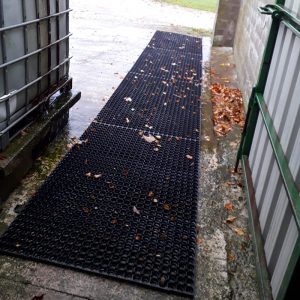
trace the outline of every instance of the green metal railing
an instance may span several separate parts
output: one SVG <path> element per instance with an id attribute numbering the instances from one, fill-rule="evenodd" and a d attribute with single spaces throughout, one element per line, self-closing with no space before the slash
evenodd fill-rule
<path id="1" fill-rule="evenodd" d="M 238 152 L 235 168 L 237 172 L 240 160 L 242 163 L 247 183 L 248 201 L 250 208 L 250 216 L 257 215 L 253 210 L 253 203 L 248 198 L 254 197 L 252 180 L 249 175 L 245 166 L 249 166 L 248 159 L 253 141 L 255 131 L 259 114 L 262 116 L 264 125 L 266 128 L 284 184 L 292 209 L 295 220 L 299 231 L 300 231 L 300 196 L 291 172 L 277 133 L 274 127 L 273 122 L 264 99 L 264 93 L 269 73 L 280 24 L 283 24 L 299 37 L 300 35 L 300 21 L 297 16 L 283 6 L 286 0 L 277 0 L 275 5 L 267 5 L 263 8 L 259 8 L 260 13 L 272 16 L 272 23 L 257 84 L 253 89 L 250 97 L 249 102 L 245 125 L 242 135 L 241 143 Z M 277 299 L 284 299 L 295 268 L 300 256 L 300 237 L 297 242 L 292 254 L 290 261 L 278 294 Z M 260 221 L 256 217 L 256 220 L 251 219 L 257 258 L 263 255 L 262 239 L 255 223 Z M 258 265 L 258 274 L 260 278 L 260 290 L 265 288 L 264 282 L 266 279 L 266 272 Z M 267 297 L 265 292 L 261 290 L 261 298 L 266 299 Z M 249 179 L 251 182 L 251 186 L 249 186 Z"/>

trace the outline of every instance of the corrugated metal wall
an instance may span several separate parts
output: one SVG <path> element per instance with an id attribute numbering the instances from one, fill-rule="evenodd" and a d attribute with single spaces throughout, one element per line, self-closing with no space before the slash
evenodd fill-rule
<path id="1" fill-rule="evenodd" d="M 265 126 L 260 114 L 249 159 L 256 195 L 256 199 L 264 242 L 265 253 L 269 271 L 274 298 L 276 298 L 299 234 L 289 201 L 279 170 Z M 299 190 L 300 190 L 300 38 L 293 33 L 285 25 L 281 24 L 264 96 L 274 123 L 293 176 Z M 300 0 L 287 0 L 285 6 L 300 16 Z"/>

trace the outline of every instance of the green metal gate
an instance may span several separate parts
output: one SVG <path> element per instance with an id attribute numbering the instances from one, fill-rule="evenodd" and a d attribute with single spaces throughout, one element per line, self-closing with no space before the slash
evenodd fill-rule
<path id="1" fill-rule="evenodd" d="M 296 276 L 295 271 L 300 261 L 300 198 L 299 194 L 300 188 L 300 18 L 300 0 L 277 0 L 275 4 L 266 6 L 259 9 L 260 13 L 272 16 L 272 24 L 258 81 L 251 94 L 246 121 L 238 154 L 236 170 L 241 160 L 244 172 L 248 196 L 248 202 L 257 260 L 257 268 L 262 299 L 284 299 L 291 285 L 292 279 Z"/>

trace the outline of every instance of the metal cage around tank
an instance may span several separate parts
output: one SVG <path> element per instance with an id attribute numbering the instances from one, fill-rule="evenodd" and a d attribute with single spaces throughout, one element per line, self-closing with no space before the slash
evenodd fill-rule
<path id="1" fill-rule="evenodd" d="M 69 77 L 69 39 L 70 35 L 69 28 L 69 0 L 0 0 L 0 150 L 6 147 L 10 140 L 31 121 L 41 114 L 47 104 L 47 100 L 56 92 L 71 88 L 72 81 Z"/>

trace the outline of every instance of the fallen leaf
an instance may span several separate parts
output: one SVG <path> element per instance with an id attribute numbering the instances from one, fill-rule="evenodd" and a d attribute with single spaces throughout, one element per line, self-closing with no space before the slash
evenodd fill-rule
<path id="1" fill-rule="evenodd" d="M 90 177 L 93 175 L 91 174 L 93 173 L 89 172 L 85 174 L 85 176 Z"/>
<path id="2" fill-rule="evenodd" d="M 138 215 L 140 215 L 140 211 L 136 208 L 136 206 L 133 207 L 133 212 Z"/>
<path id="3" fill-rule="evenodd" d="M 161 140 L 161 136 L 159 135 L 155 135 L 155 137 L 157 140 Z"/>
<path id="4" fill-rule="evenodd" d="M 244 115 L 244 111 L 242 95 L 240 90 L 226 87 L 225 85 L 217 84 L 211 84 L 210 88 L 212 96 L 211 100 L 213 105 L 213 117 L 214 127 L 215 133 L 219 136 L 224 136 L 232 130 L 232 126 L 235 124 L 243 128 L 245 119 Z M 225 83 L 229 83 L 229 80 L 227 78 L 223 78 Z"/>
<path id="5" fill-rule="evenodd" d="M 204 240 L 202 239 L 198 239 L 197 237 L 196 242 L 199 246 L 200 245 L 203 244 Z"/>
<path id="6" fill-rule="evenodd" d="M 235 182 L 226 182 L 225 184 L 228 186 L 235 186 L 238 184 Z"/>
<path id="7" fill-rule="evenodd" d="M 227 259 L 228 259 L 228 263 L 229 262 L 235 261 L 236 258 L 235 257 L 233 254 L 228 254 Z"/>
<path id="8" fill-rule="evenodd" d="M 117 219 L 112 219 L 111 223 L 114 225 L 117 224 Z"/>
<path id="9" fill-rule="evenodd" d="M 113 184 L 115 183 L 109 182 L 109 188 L 113 190 L 117 189 L 115 188 L 117 187 Z"/>
<path id="10" fill-rule="evenodd" d="M 151 129 L 154 127 L 147 124 L 145 124 L 145 127 Z"/>
<path id="11" fill-rule="evenodd" d="M 31 299 L 34 300 L 43 300 L 45 295 L 46 294 L 40 294 L 35 296 Z"/>
<path id="12" fill-rule="evenodd" d="M 231 202 L 227 202 L 224 206 L 225 209 L 230 212 L 231 211 L 233 210 L 233 204 Z"/>
<path id="13" fill-rule="evenodd" d="M 234 232 L 238 235 L 240 236 L 244 236 L 245 234 L 244 230 L 240 228 L 235 227 L 234 229 L 233 227 Z"/>
<path id="14" fill-rule="evenodd" d="M 152 198 L 154 197 L 154 192 L 150 191 L 149 193 L 148 191 L 147 197 Z"/>
<path id="15" fill-rule="evenodd" d="M 186 155 L 186 158 L 190 160 L 194 159 L 192 158 L 194 157 L 190 155 Z"/>
<path id="16" fill-rule="evenodd" d="M 175 217 L 177 216 L 171 216 L 170 219 L 172 222 L 175 222 L 177 218 Z"/>
<path id="17" fill-rule="evenodd" d="M 163 209 L 168 211 L 169 209 L 170 211 L 170 205 L 169 204 L 165 202 L 163 205 Z"/>
<path id="18" fill-rule="evenodd" d="M 142 236 L 140 233 L 136 234 L 135 239 L 135 240 L 140 241 L 142 237 Z"/>
<path id="19" fill-rule="evenodd" d="M 151 143 L 155 142 L 156 140 L 156 138 L 155 137 L 151 135 L 147 136 L 143 135 L 143 137 L 142 137 L 146 142 Z"/>
<path id="20" fill-rule="evenodd" d="M 126 97 L 123 99 L 127 102 L 132 102 L 132 98 L 130 97 Z"/>
<path id="21" fill-rule="evenodd" d="M 233 223 L 237 218 L 233 216 L 229 215 L 227 219 L 226 218 L 226 223 Z"/>
<path id="22" fill-rule="evenodd" d="M 100 174 L 96 174 L 95 173 L 94 178 L 98 179 L 98 178 L 102 177 L 102 176 L 101 172 Z"/>
<path id="23" fill-rule="evenodd" d="M 153 201 L 153 203 L 158 203 L 158 199 L 154 198 Z"/>
<path id="24" fill-rule="evenodd" d="M 89 213 L 89 208 L 85 207 L 82 208 L 82 209 L 84 213 Z"/>

